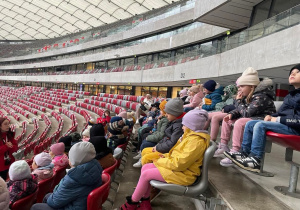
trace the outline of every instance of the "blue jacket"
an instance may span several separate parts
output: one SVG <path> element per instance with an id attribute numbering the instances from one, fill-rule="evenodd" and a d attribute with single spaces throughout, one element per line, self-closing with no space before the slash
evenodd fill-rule
<path id="1" fill-rule="evenodd" d="M 92 160 L 69 170 L 66 176 L 60 181 L 59 185 L 55 188 L 54 192 L 50 195 L 46 203 L 51 207 L 55 209 L 72 210 L 87 210 L 87 198 L 90 192 L 102 184 L 101 173 L 102 175 L 102 168 L 97 160 L 94 159 Z"/>
<path id="2" fill-rule="evenodd" d="M 203 109 L 207 111 L 211 111 L 216 109 L 215 108 L 216 104 L 222 101 L 222 99 L 221 94 L 222 96 L 224 92 L 223 91 L 223 87 L 221 87 L 217 89 L 213 92 L 209 94 L 205 95 L 204 101 L 205 99 L 205 103 L 206 104 L 202 105 L 202 109 Z"/>
<path id="3" fill-rule="evenodd" d="M 284 101 L 279 110 L 278 113 L 272 114 L 273 117 L 280 117 L 280 123 L 283 124 L 284 124 L 292 128 L 300 133 L 300 90 L 298 87 L 298 89 L 291 91 L 290 92 L 284 99 Z"/>

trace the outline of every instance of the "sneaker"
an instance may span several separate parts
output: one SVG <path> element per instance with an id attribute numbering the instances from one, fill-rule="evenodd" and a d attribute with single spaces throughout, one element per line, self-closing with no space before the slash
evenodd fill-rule
<path id="1" fill-rule="evenodd" d="M 133 164 L 133 167 L 137 168 L 141 168 L 142 167 L 141 158 L 140 158 L 137 163 Z"/>
<path id="2" fill-rule="evenodd" d="M 127 196 L 126 199 L 128 201 L 119 208 L 121 210 L 137 210 L 139 206 L 139 202 L 132 202 L 131 197 L 131 196 Z"/>
<path id="3" fill-rule="evenodd" d="M 160 194 L 161 192 L 162 191 L 156 188 L 151 186 L 150 198 L 150 202 L 153 202 Z"/>
<path id="4" fill-rule="evenodd" d="M 150 202 L 150 197 L 146 198 L 142 198 L 140 202 L 139 207 L 138 209 L 141 210 L 152 210 L 152 208 Z"/>
<path id="5" fill-rule="evenodd" d="M 233 165 L 233 163 L 229 158 L 225 158 L 220 161 L 220 165 L 224 167 L 229 167 Z"/>
<path id="6" fill-rule="evenodd" d="M 213 157 L 223 157 L 223 153 L 226 151 L 230 152 L 229 151 L 229 149 L 228 145 L 220 143 L 217 150 L 215 152 Z"/>
<path id="7" fill-rule="evenodd" d="M 135 160 L 139 160 L 141 157 L 141 153 L 140 152 L 135 156 L 132 158 Z"/>
<path id="8" fill-rule="evenodd" d="M 259 159 L 255 157 L 242 157 L 241 160 L 236 160 L 234 159 L 232 160 L 233 162 L 234 163 L 240 167 L 248 171 L 259 173 L 260 171 L 260 159 Z"/>
<path id="9" fill-rule="evenodd" d="M 226 151 L 225 150 L 224 155 L 231 160 L 235 159 L 236 160 L 241 160 L 243 158 L 247 157 L 247 155 L 243 153 L 239 152 L 232 151 L 228 152 Z"/>

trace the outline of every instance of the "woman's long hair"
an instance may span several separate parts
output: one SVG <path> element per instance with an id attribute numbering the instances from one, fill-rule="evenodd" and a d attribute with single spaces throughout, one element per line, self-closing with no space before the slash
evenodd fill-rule
<path id="1" fill-rule="evenodd" d="M 11 128 L 9 128 L 9 131 L 7 133 L 7 138 L 8 140 L 14 138 L 14 132 L 11 131 Z M 8 119 L 0 117 L 0 127 L 1 127 L 4 121 Z M 0 134 L 0 140 L 3 141 L 3 137 Z M 0 128 L 0 131 L 2 135 L 2 133 L 2 130 Z"/>
<path id="2" fill-rule="evenodd" d="M 250 92 L 246 98 L 246 102 L 248 105 L 251 101 L 251 99 L 254 93 L 256 86 L 252 86 L 252 88 Z"/>

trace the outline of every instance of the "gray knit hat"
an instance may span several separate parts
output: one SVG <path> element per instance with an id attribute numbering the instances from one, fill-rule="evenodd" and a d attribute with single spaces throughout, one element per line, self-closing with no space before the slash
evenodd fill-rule
<path id="1" fill-rule="evenodd" d="M 14 161 L 16 162 L 12 163 L 9 169 L 9 174 L 10 180 L 15 181 L 31 178 L 31 172 L 30 168 L 28 164 L 25 160 L 20 160 L 18 161 Z"/>
<path id="2" fill-rule="evenodd" d="M 164 111 L 169 114 L 173 115 L 177 117 L 181 115 L 183 112 L 183 105 L 184 105 L 183 101 L 179 98 L 175 98 L 170 100 L 166 103 Z"/>
<path id="3" fill-rule="evenodd" d="M 94 148 L 93 144 L 92 144 L 88 142 L 80 142 L 72 146 L 69 152 L 69 158 L 71 165 L 75 167 L 77 166 L 88 162 L 95 158 L 96 154 L 95 148 Z"/>

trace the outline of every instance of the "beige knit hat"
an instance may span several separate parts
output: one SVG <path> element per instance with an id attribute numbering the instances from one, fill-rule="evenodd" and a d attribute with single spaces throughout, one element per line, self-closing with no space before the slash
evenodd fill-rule
<path id="1" fill-rule="evenodd" d="M 240 76 L 237 82 L 237 85 L 252 85 L 257 86 L 260 82 L 258 75 L 258 72 L 251 67 L 248 67 L 243 73 L 241 77 Z"/>

